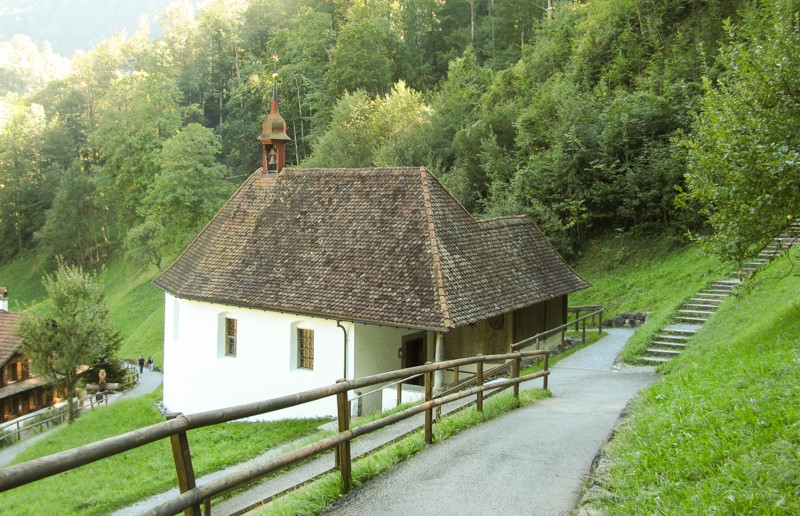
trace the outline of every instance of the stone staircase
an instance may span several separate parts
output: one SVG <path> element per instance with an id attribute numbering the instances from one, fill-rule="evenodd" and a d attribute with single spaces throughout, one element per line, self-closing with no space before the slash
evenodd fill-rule
<path id="1" fill-rule="evenodd" d="M 692 337 L 715 312 L 721 304 L 733 291 L 736 287 L 770 261 L 800 241 L 800 222 L 792 222 L 782 234 L 776 237 L 762 249 L 756 258 L 742 264 L 732 278 L 716 281 L 703 289 L 681 305 L 671 323 L 655 334 L 640 360 L 646 364 L 656 365 L 667 362 L 674 357 L 680 354 L 689 343 Z"/>

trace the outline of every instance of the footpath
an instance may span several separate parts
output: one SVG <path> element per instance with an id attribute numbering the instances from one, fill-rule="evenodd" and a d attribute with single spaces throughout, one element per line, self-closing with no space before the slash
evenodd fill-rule
<path id="1" fill-rule="evenodd" d="M 119 400 L 149 394 L 158 388 L 163 383 L 163 377 L 162 373 L 155 371 L 151 372 L 146 370 L 140 375 L 140 382 L 133 388 L 118 394 L 110 394 L 108 398 L 109 405 Z M 23 451 L 37 442 L 52 436 L 66 426 L 66 424 L 62 424 L 0 450 L 0 467 L 4 467 L 13 461 Z"/>
<path id="2" fill-rule="evenodd" d="M 577 505 L 593 460 L 610 437 L 616 423 L 630 401 L 638 392 L 658 379 L 650 366 L 615 366 L 615 360 L 633 330 L 611 329 L 608 336 L 560 361 L 552 369 L 548 385 L 554 396 L 460 433 L 443 442 L 435 444 L 348 495 L 324 514 L 335 515 L 417 515 L 434 513 L 440 516 L 472 514 L 543 515 L 571 514 Z"/>
<path id="3" fill-rule="evenodd" d="M 330 514 L 384 514 L 409 515 L 434 513 L 444 515 L 503 513 L 508 514 L 569 514 L 577 504 L 587 474 L 595 457 L 610 436 L 615 424 L 631 399 L 658 378 L 651 367 L 615 366 L 616 357 L 634 331 L 627 329 L 608 329 L 609 335 L 592 345 L 558 362 L 552 369 L 548 385 L 554 396 L 463 432 L 443 442 L 437 443 L 353 492 L 329 510 Z M 327 453 L 225 500 L 212 503 L 213 514 L 239 514 L 247 512 L 264 500 L 331 470 L 334 466 L 333 453 Z M 421 426 L 423 415 L 356 439 L 352 444 L 352 457 L 369 452 Z M 292 448 L 295 444 L 290 444 L 248 461 L 197 479 L 199 486 L 227 474 L 252 467 Z M 173 489 L 116 512 L 117 516 L 142 514 L 176 496 L 178 491 Z M 541 381 L 533 381 L 522 388 L 541 388 Z"/>

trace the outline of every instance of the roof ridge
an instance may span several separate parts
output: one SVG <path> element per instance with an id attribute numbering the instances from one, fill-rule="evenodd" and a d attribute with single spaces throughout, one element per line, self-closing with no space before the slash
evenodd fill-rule
<path id="1" fill-rule="evenodd" d="M 432 259 L 434 271 L 434 287 L 438 293 L 439 303 L 441 308 L 444 325 L 445 328 L 454 328 L 451 318 L 447 300 L 442 269 L 441 259 L 436 238 L 436 231 L 431 200 L 430 189 L 425 177 L 430 174 L 425 167 L 420 167 L 419 170 L 423 196 L 423 204 L 427 220 Z"/>

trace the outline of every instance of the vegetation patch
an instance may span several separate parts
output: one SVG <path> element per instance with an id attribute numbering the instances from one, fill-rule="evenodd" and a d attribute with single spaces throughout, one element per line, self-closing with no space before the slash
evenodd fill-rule
<path id="1" fill-rule="evenodd" d="M 718 259 L 705 253 L 697 246 L 686 246 L 663 238 L 626 235 L 611 235 L 592 243 L 575 267 L 593 286 L 570 296 L 570 305 L 603 305 L 605 319 L 624 312 L 648 312 L 647 322 L 630 339 L 622 353 L 623 360 L 632 361 L 645 349 L 653 334 L 665 325 L 681 304 L 706 285 L 725 276 L 728 271 Z"/>
<path id="2" fill-rule="evenodd" d="M 0 503 L 6 512 L 18 514 L 29 513 L 34 499 L 37 514 L 105 514 L 176 487 L 175 469 L 168 440 L 164 439 L 110 458 L 0 494 Z M 200 476 L 255 457 L 263 452 L 312 433 L 327 419 L 308 419 L 271 422 L 237 422 L 192 430 L 188 434 L 195 473 Z M 108 407 L 85 414 L 73 426 L 60 428 L 21 454 L 14 463 L 19 463 L 73 448 L 160 422 L 165 420 L 154 403 L 162 397 L 160 389 L 153 394 L 129 400 L 122 400 Z"/>
<path id="3" fill-rule="evenodd" d="M 781 260 L 757 276 L 750 291 L 726 302 L 681 355 L 666 366 L 667 377 L 644 392 L 628 420 L 607 449 L 605 460 L 598 470 L 588 497 L 588 506 L 609 514 L 682 514 L 702 512 L 733 514 L 797 514 L 800 510 L 800 409 L 800 280 L 789 260 Z"/>

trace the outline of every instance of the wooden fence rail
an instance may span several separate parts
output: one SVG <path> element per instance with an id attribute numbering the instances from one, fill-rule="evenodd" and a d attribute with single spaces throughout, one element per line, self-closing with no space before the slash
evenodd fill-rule
<path id="1" fill-rule="evenodd" d="M 216 410 L 186 415 L 174 414 L 166 421 L 76 448 L 16 465 L 0 469 L 0 492 L 11 489 L 60 473 L 163 439 L 170 439 L 181 494 L 146 514 L 173 514 L 183 511 L 187 514 L 200 514 L 200 503 L 205 505 L 207 515 L 210 511 L 210 500 L 261 478 L 275 471 L 331 449 L 336 449 L 337 464 L 345 486 L 350 486 L 350 440 L 419 413 L 425 412 L 424 434 L 427 442 L 432 442 L 433 409 L 468 396 L 478 396 L 480 411 L 484 391 L 515 387 L 514 392 L 518 393 L 518 384 L 543 377 L 543 387 L 547 388 L 549 350 L 537 350 L 451 360 L 403 369 L 351 380 L 341 380 L 337 383 L 277 398 Z M 328 397 L 337 395 L 339 411 L 339 433 L 244 471 L 229 474 L 200 486 L 196 486 L 189 450 L 188 430 L 227 422 L 271 412 Z M 425 402 L 355 428 L 350 428 L 350 405 L 347 401 L 349 391 L 396 380 L 419 374 L 425 375 Z M 483 385 L 481 373 L 477 377 L 476 385 L 444 396 L 433 398 L 433 373 L 438 370 L 476 364 L 480 372 L 484 363 L 507 361 L 512 372 L 511 378 L 496 380 L 489 386 Z M 520 360 L 544 356 L 545 370 L 519 377 Z"/>
<path id="2" fill-rule="evenodd" d="M 566 331 L 570 326 L 575 325 L 577 332 L 579 323 L 582 323 L 583 332 L 582 339 L 585 343 L 586 337 L 586 328 L 587 320 L 591 318 L 593 324 L 596 316 L 599 316 L 599 322 L 597 325 L 598 333 L 602 332 L 603 310 L 603 306 L 582 306 L 568 308 L 568 312 L 579 314 L 580 311 L 594 310 L 589 313 L 574 320 L 530 337 L 511 345 L 512 351 L 518 351 L 535 345 L 538 350 L 542 341 L 553 335 L 560 333 L 561 337 L 561 345 L 563 346 L 565 342 L 565 335 Z"/>

